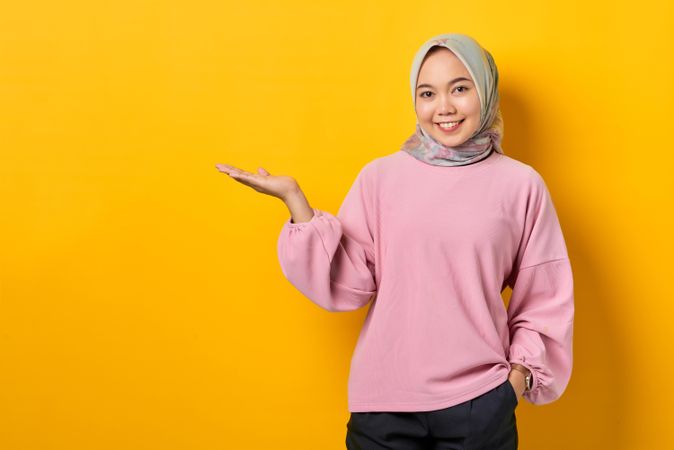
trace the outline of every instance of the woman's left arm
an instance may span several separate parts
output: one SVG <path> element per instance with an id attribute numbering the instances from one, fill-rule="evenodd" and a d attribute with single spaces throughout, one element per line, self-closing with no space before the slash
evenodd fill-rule
<path id="1" fill-rule="evenodd" d="M 536 405 L 551 403 L 559 398 L 567 387 L 571 375 L 573 354 L 574 290 L 572 270 L 560 224 L 549 192 L 543 180 L 534 170 L 533 181 L 529 196 L 523 236 L 513 270 L 507 281 L 512 290 L 508 308 L 508 320 L 510 331 L 510 347 L 508 360 L 512 364 L 520 364 L 531 371 L 533 380 L 531 390 L 524 392 L 523 396 Z"/>

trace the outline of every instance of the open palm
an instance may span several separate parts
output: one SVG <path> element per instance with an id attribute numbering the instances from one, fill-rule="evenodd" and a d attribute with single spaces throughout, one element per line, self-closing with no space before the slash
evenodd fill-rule
<path id="1" fill-rule="evenodd" d="M 276 176 L 272 175 L 262 167 L 258 167 L 258 173 L 254 173 L 243 170 L 227 164 L 216 164 L 216 168 L 220 171 L 227 174 L 232 178 L 239 182 L 252 188 L 258 192 L 273 196 L 283 200 L 290 194 L 298 189 L 298 184 L 293 177 L 281 175 Z"/>

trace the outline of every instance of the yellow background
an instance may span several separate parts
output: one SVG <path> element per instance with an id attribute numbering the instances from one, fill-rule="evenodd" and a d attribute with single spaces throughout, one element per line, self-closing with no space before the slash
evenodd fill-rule
<path id="1" fill-rule="evenodd" d="M 671 107 L 674 102 L 674 12 L 670 2 L 504 1 L 445 2 L 284 1 L 243 2 L 126 0 L 107 2 L 3 2 L 0 26 L 0 450 L 342 449 L 346 430 L 348 365 L 367 308 L 345 314 L 323 311 L 294 289 L 281 273 L 276 252 L 278 233 L 290 213 L 279 200 L 258 193 L 214 169 L 216 162 L 290 175 L 298 179 L 312 206 L 335 213 L 359 169 L 371 159 L 395 152 L 414 129 L 415 119 L 408 83 L 409 69 L 416 49 L 435 33 L 460 32 L 471 35 L 493 54 L 500 70 L 505 153 L 535 167 L 547 181 L 562 224 L 575 276 L 576 308 L 573 375 L 561 399 L 542 407 L 523 402 L 516 408 L 521 449 L 672 449 L 674 306 L 670 287 L 673 253 Z"/>

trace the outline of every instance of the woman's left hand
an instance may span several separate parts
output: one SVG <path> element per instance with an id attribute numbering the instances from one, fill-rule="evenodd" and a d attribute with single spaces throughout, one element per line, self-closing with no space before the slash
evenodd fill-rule
<path id="1" fill-rule="evenodd" d="M 509 382 L 511 383 L 516 394 L 517 395 L 518 403 L 526 388 L 525 379 L 525 375 L 521 372 L 517 370 L 511 369 L 508 378 Z"/>

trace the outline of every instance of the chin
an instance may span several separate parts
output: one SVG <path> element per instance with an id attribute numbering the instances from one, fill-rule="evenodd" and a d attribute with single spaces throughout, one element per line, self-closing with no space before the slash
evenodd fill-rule
<path id="1" fill-rule="evenodd" d="M 467 138 L 461 137 L 456 137 L 448 138 L 444 136 L 436 136 L 436 140 L 442 144 L 448 147 L 455 147 L 460 145 L 466 142 Z"/>

